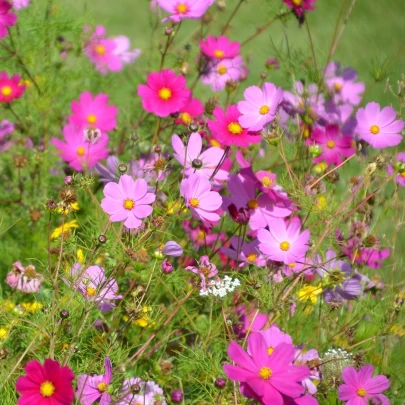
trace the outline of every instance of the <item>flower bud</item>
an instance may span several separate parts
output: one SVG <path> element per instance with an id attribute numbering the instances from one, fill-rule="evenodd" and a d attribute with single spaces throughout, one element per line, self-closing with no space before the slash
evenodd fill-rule
<path id="1" fill-rule="evenodd" d="M 405 172 L 405 162 L 400 161 L 396 161 L 394 165 L 395 169 L 396 172 L 401 174 Z"/>
<path id="2" fill-rule="evenodd" d="M 199 126 L 198 125 L 197 123 L 192 123 L 194 122 L 190 123 L 188 127 L 189 131 L 193 133 L 198 131 Z"/>
<path id="3" fill-rule="evenodd" d="M 66 176 L 64 180 L 64 184 L 66 185 L 70 185 L 71 184 L 73 180 L 72 176 Z"/>
<path id="4" fill-rule="evenodd" d="M 154 152 L 158 154 L 159 154 L 163 151 L 162 150 L 161 146 L 157 145 L 156 147 L 155 145 Z"/>
<path id="5" fill-rule="evenodd" d="M 67 319 L 69 316 L 69 312 L 66 310 L 61 310 L 60 313 L 60 317 L 63 319 Z"/>
<path id="6" fill-rule="evenodd" d="M 164 257 L 164 255 L 161 249 L 157 249 L 153 252 L 155 253 L 153 254 L 156 259 L 163 259 Z"/>
<path id="7" fill-rule="evenodd" d="M 278 70 L 280 66 L 280 65 L 279 61 L 275 58 L 272 57 L 272 58 L 267 59 L 266 64 L 265 62 L 265 67 L 270 70 Z"/>
<path id="8" fill-rule="evenodd" d="M 128 168 L 127 169 L 127 165 L 123 164 L 121 164 L 118 166 L 118 170 L 120 173 L 124 173 L 126 172 Z"/>
<path id="9" fill-rule="evenodd" d="M 192 162 L 192 167 L 196 169 L 200 169 L 203 165 L 203 162 L 199 159 L 194 159 Z"/>
<path id="10" fill-rule="evenodd" d="M 98 240 L 99 243 L 101 244 L 105 244 L 107 242 L 107 238 L 106 236 L 102 234 L 103 235 L 99 235 Z"/>
<path id="11" fill-rule="evenodd" d="M 224 378 L 216 378 L 215 383 L 215 385 L 216 387 L 221 389 L 225 387 L 226 383 L 226 379 Z"/>
<path id="12" fill-rule="evenodd" d="M 169 274 L 173 271 L 173 267 L 171 263 L 166 259 L 164 259 L 161 266 L 162 270 L 165 274 Z"/>
<path id="13" fill-rule="evenodd" d="M 173 403 L 181 403 L 183 400 L 183 392 L 179 389 L 174 391 L 173 391 L 171 395 L 171 399 Z"/>
<path id="14" fill-rule="evenodd" d="M 162 250 L 162 253 L 168 256 L 178 257 L 182 255 L 183 253 L 183 249 L 177 242 L 173 241 L 167 241 Z"/>
<path id="15" fill-rule="evenodd" d="M 260 78 L 263 80 L 265 80 L 268 76 L 267 72 L 263 72 L 260 74 Z"/>
<path id="16" fill-rule="evenodd" d="M 322 148 L 321 146 L 316 144 L 317 145 L 310 145 L 308 149 L 310 154 L 313 158 L 319 157 L 322 153 Z"/>
<path id="17" fill-rule="evenodd" d="M 172 34 L 174 30 L 171 28 L 166 28 L 165 31 L 165 35 L 169 36 L 172 35 Z"/>

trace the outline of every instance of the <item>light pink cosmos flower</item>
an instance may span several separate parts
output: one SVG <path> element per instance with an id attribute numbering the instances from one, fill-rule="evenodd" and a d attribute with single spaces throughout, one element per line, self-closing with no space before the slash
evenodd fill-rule
<path id="1" fill-rule="evenodd" d="M 260 251 L 268 257 L 269 259 L 287 264 L 294 262 L 300 258 L 304 257 L 309 247 L 310 232 L 306 230 L 300 234 L 301 224 L 299 218 L 294 218 L 288 223 L 288 226 L 284 220 L 274 219 L 269 223 L 269 230 L 265 229 L 259 229 L 257 237 L 260 242 L 259 247 Z"/>
<path id="2" fill-rule="evenodd" d="M 198 19 L 202 17 L 210 6 L 214 3 L 215 0 L 157 0 L 158 5 L 172 15 L 162 20 L 163 23 L 169 20 L 177 23 L 184 19 Z"/>
<path id="3" fill-rule="evenodd" d="M 232 42 L 225 36 L 221 36 L 217 38 L 213 36 L 207 36 L 206 40 L 201 40 L 200 43 L 201 51 L 208 57 L 212 59 L 218 60 L 227 59 L 231 59 L 239 55 L 240 51 L 240 44 L 237 40 Z"/>
<path id="4" fill-rule="evenodd" d="M 390 401 L 382 392 L 388 389 L 391 383 L 385 375 L 379 375 L 372 377 L 374 369 L 373 365 L 366 365 L 356 371 L 354 367 L 346 367 L 342 373 L 343 384 L 339 386 L 338 392 L 339 394 L 338 399 L 347 403 L 345 405 L 368 405 L 371 399 L 378 399 L 374 402 L 383 405 L 389 405 Z"/>
<path id="5" fill-rule="evenodd" d="M 72 168 L 78 171 L 81 171 L 87 168 L 92 167 L 98 163 L 101 160 L 107 157 L 109 152 L 107 148 L 109 140 L 107 135 L 103 134 L 98 142 L 94 144 L 85 141 L 81 130 L 77 130 L 74 125 L 68 124 L 63 129 L 63 135 L 65 142 L 55 138 L 51 140 L 55 147 L 59 149 L 61 158 L 70 164 Z"/>
<path id="6" fill-rule="evenodd" d="M 31 1 L 32 0 L 12 0 L 13 8 L 15 8 L 17 10 L 28 7 Z"/>
<path id="7" fill-rule="evenodd" d="M 315 0 L 282 0 L 287 6 L 289 8 L 293 10 L 298 16 L 302 16 L 307 11 L 311 10 L 315 10 L 315 6 L 313 4 L 317 1 Z"/>
<path id="8" fill-rule="evenodd" d="M 218 271 L 214 263 L 210 263 L 209 258 L 208 256 L 201 256 L 200 258 L 198 267 L 194 266 L 188 266 L 184 269 L 190 271 L 191 271 L 195 274 L 199 275 L 199 276 L 201 280 L 201 289 L 205 291 L 207 287 L 206 283 L 206 279 L 211 279 L 218 275 Z"/>
<path id="9" fill-rule="evenodd" d="M 403 173 L 398 173 L 395 178 L 396 181 L 399 186 L 404 187 L 405 187 L 405 172 L 401 172 Z M 403 152 L 402 152 L 398 154 L 395 161 L 405 163 L 405 153 Z M 387 169 L 388 174 L 393 175 L 394 173 L 394 169 L 390 164 L 389 166 L 388 164 Z M 0 127 L 1 129 L 1 125 Z"/>
<path id="10" fill-rule="evenodd" d="M 155 114 L 160 117 L 166 117 L 173 113 L 178 112 L 186 106 L 191 97 L 191 91 L 186 88 L 186 79 L 180 75 L 177 76 L 175 72 L 166 68 L 160 72 L 151 72 L 147 78 L 147 85 L 141 84 L 138 87 L 138 94 L 141 98 L 143 108 L 147 111 Z"/>
<path id="11" fill-rule="evenodd" d="M 224 151 L 220 148 L 214 147 L 209 148 L 202 152 L 202 139 L 200 133 L 192 133 L 189 138 L 187 146 L 186 147 L 180 137 L 176 134 L 172 136 L 172 146 L 175 152 L 174 155 L 175 159 L 183 166 L 185 166 L 185 174 L 188 178 L 191 174 L 195 173 L 204 177 L 210 179 L 217 166 L 221 161 L 224 155 Z M 212 180 L 220 181 L 227 180 L 229 173 L 223 169 L 219 169 Z"/>
<path id="12" fill-rule="evenodd" d="M 0 0 L 0 39 L 3 38 L 8 35 L 8 31 L 7 27 L 10 27 L 15 25 L 17 20 L 17 15 L 9 12 L 12 7 L 12 6 L 8 1 L 4 0 Z"/>
<path id="13" fill-rule="evenodd" d="M 343 157 L 347 158 L 356 153 L 356 149 L 353 146 L 353 138 L 348 135 L 341 135 L 340 130 L 338 125 L 328 125 L 324 128 L 317 126 L 311 134 L 311 139 L 322 148 L 322 152 L 320 156 L 314 159 L 315 164 L 316 163 L 324 161 L 329 165 L 333 164 L 337 166 L 343 161 Z"/>
<path id="14" fill-rule="evenodd" d="M 241 114 L 235 105 L 232 105 L 227 108 L 226 113 L 220 107 L 216 107 L 213 112 L 214 120 L 207 120 L 208 128 L 212 131 L 213 135 L 221 145 L 229 146 L 234 145 L 241 147 L 246 147 L 253 143 L 259 143 L 262 136 L 249 134 L 247 129 L 244 129 L 239 123 L 239 119 Z"/>
<path id="15" fill-rule="evenodd" d="M 130 378 L 129 380 L 125 380 L 123 384 L 122 389 L 120 392 L 120 401 L 115 405 L 167 405 L 164 395 L 163 389 L 157 384 L 153 381 L 149 380 L 145 381 L 141 378 Z M 140 389 L 135 392 L 134 393 L 132 388 L 137 385 Z"/>
<path id="16" fill-rule="evenodd" d="M 238 102 L 237 106 L 240 113 L 242 114 L 239 119 L 239 122 L 243 128 L 247 128 L 248 130 L 253 132 L 263 130 L 264 125 L 272 121 L 276 116 L 276 112 L 279 105 L 283 98 L 283 91 L 281 87 L 276 87 L 273 83 L 267 82 L 263 84 L 263 91 L 257 86 L 250 86 L 245 90 L 244 95 L 245 100 Z"/>
<path id="17" fill-rule="evenodd" d="M 243 60 L 241 56 L 237 56 L 231 59 L 224 59 L 218 62 L 219 63 L 213 62 L 208 64 L 206 71 L 201 77 L 202 82 L 207 85 L 211 85 L 212 91 L 221 91 L 225 89 L 227 82 L 236 82 L 240 81 L 242 76 L 243 70 Z"/>
<path id="18" fill-rule="evenodd" d="M 71 107 L 73 114 L 68 117 L 70 123 L 74 125 L 83 132 L 84 129 L 88 127 L 93 127 L 97 128 L 102 132 L 112 131 L 116 126 L 116 119 L 118 112 L 117 106 L 108 106 L 109 98 L 107 94 L 99 94 L 94 97 L 90 92 L 82 92 L 79 98 L 79 102 L 76 101 L 72 101 Z"/>
<path id="19" fill-rule="evenodd" d="M 108 391 L 110 385 L 112 381 L 112 364 L 110 358 L 106 357 L 104 362 L 105 368 L 105 374 L 101 375 L 94 375 L 92 376 L 83 374 L 78 376 L 77 385 L 76 397 L 81 405 L 91 405 L 95 402 L 99 400 L 100 405 L 109 405 L 112 400 L 110 395 Z"/>
<path id="20" fill-rule="evenodd" d="M 258 245 L 259 243 L 257 239 L 250 242 L 243 241 L 243 239 L 235 236 L 231 237 L 231 248 L 225 247 L 220 248 L 222 253 L 223 253 L 231 259 L 239 262 L 239 267 L 244 267 L 250 264 L 261 267 L 266 265 L 267 260 L 260 252 L 258 249 Z"/>
<path id="21" fill-rule="evenodd" d="M 211 184 L 209 180 L 204 177 L 197 174 L 192 174 L 189 178 L 181 180 L 180 193 L 185 200 L 185 205 L 190 208 L 193 214 L 194 215 L 201 220 L 209 223 L 218 221 L 221 217 L 215 212 L 222 206 L 222 198 L 219 193 L 211 190 Z"/>
<path id="22" fill-rule="evenodd" d="M 308 367 L 291 365 L 295 354 L 294 346 L 284 343 L 279 344 L 273 351 L 271 356 L 268 355 L 268 348 L 264 336 L 257 332 L 249 334 L 248 341 L 248 354 L 243 350 L 241 346 L 234 341 L 228 346 L 228 355 L 237 365 L 232 365 L 228 364 L 224 365 L 224 370 L 230 380 L 241 382 L 241 393 L 248 398 L 254 398 L 266 405 L 283 405 L 284 401 L 282 395 L 283 394 L 289 397 L 296 398 L 300 396 L 304 393 L 304 388 L 301 384 L 302 380 L 308 377 L 309 371 Z"/>
<path id="23" fill-rule="evenodd" d="M 135 180 L 130 176 L 125 174 L 120 177 L 118 184 L 113 182 L 107 183 L 103 191 L 105 197 L 101 202 L 101 206 L 104 211 L 110 215 L 110 221 L 115 222 L 125 221 L 124 224 L 128 229 L 135 229 L 140 227 L 142 223 L 142 219 L 151 215 L 153 210 L 152 203 L 156 200 L 156 195 L 152 193 L 148 193 L 148 185 L 145 179 L 139 179 Z"/>
<path id="24" fill-rule="evenodd" d="M 367 104 L 365 108 L 360 108 L 357 112 L 356 116 L 357 120 L 357 126 L 356 131 L 359 136 L 359 138 L 367 142 L 374 148 L 379 149 L 398 145 L 402 140 L 402 135 L 399 134 L 403 129 L 405 125 L 404 121 L 400 119 L 396 121 L 396 111 L 391 107 L 385 107 L 381 111 L 380 104 L 373 102 Z"/>
<path id="25" fill-rule="evenodd" d="M 27 293 L 35 293 L 39 292 L 41 284 L 43 280 L 43 276 L 36 271 L 35 266 L 29 265 L 25 267 L 19 262 L 15 262 L 13 265 L 13 269 L 7 274 L 6 278 L 6 282 L 10 287 L 22 292 Z"/>

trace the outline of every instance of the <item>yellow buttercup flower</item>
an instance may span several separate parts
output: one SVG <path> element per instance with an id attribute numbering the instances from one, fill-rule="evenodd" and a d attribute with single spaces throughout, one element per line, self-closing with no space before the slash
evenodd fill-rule
<path id="1" fill-rule="evenodd" d="M 299 290 L 297 294 L 298 298 L 301 302 L 306 302 L 306 303 L 310 302 L 312 304 L 316 304 L 318 297 L 322 292 L 322 288 L 320 283 L 318 286 L 306 285 Z"/>
<path id="2" fill-rule="evenodd" d="M 51 235 L 51 239 L 55 239 L 59 238 L 62 234 L 62 232 L 65 232 L 71 229 L 79 228 L 79 225 L 77 224 L 77 220 L 73 220 L 73 221 L 68 222 L 54 229 L 54 230 Z"/>
<path id="3" fill-rule="evenodd" d="M 24 303 L 23 304 L 22 302 L 21 307 L 25 312 L 30 313 L 34 313 L 43 308 L 43 304 L 35 301 L 36 302 Z"/>
<path id="4" fill-rule="evenodd" d="M 0 340 L 5 340 L 7 338 L 8 334 L 8 330 L 6 328 L 2 327 L 0 329 Z"/>

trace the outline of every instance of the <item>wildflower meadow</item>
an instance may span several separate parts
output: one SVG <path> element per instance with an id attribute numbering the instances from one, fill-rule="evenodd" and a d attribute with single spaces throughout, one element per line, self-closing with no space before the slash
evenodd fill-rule
<path id="1" fill-rule="evenodd" d="M 405 273 L 404 269 L 405 173 L 405 37 L 403 0 L 112 0 L 0 0 L 0 369 L 0 405 L 405 405 Z"/>

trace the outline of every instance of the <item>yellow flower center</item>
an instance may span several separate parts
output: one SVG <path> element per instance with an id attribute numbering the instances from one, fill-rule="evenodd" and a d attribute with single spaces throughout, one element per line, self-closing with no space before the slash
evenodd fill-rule
<path id="1" fill-rule="evenodd" d="M 400 173 L 400 176 L 404 178 L 405 178 L 405 172 L 401 172 L 403 173 Z"/>
<path id="2" fill-rule="evenodd" d="M 239 135 L 240 134 L 244 131 L 243 130 L 241 126 L 238 122 L 231 122 L 228 126 L 228 131 L 231 133 L 235 135 Z"/>
<path id="3" fill-rule="evenodd" d="M 91 115 L 88 115 L 87 120 L 89 124 L 95 124 L 97 120 L 97 116 L 93 114 L 89 114 Z"/>
<path id="4" fill-rule="evenodd" d="M 210 142 L 211 145 L 215 147 L 219 147 L 221 146 L 219 142 L 217 140 L 213 139 L 211 139 Z"/>
<path id="5" fill-rule="evenodd" d="M 7 336 L 7 329 L 3 328 L 0 328 L 0 339 L 5 339 Z"/>
<path id="6" fill-rule="evenodd" d="M 199 200 L 196 198 L 191 198 L 189 201 L 190 206 L 194 208 L 198 207 L 199 205 Z"/>
<path id="7" fill-rule="evenodd" d="M 163 100 L 168 100 L 172 97 L 172 93 L 170 89 L 165 87 L 164 87 L 160 90 L 159 91 L 159 97 Z"/>
<path id="8" fill-rule="evenodd" d="M 265 176 L 264 178 L 263 176 L 262 182 L 263 186 L 268 187 L 270 187 L 273 182 L 272 179 L 268 178 L 270 177 Z"/>
<path id="9" fill-rule="evenodd" d="M 302 0 L 292 0 L 292 3 L 297 6 L 300 6 L 302 4 Z"/>
<path id="10" fill-rule="evenodd" d="M 269 111 L 270 110 L 268 106 L 267 105 L 263 105 L 260 109 L 259 111 L 261 115 L 266 115 Z"/>
<path id="11" fill-rule="evenodd" d="M 370 132 L 375 135 L 377 135 L 380 131 L 380 130 L 379 126 L 375 125 L 372 125 L 370 128 Z"/>
<path id="12" fill-rule="evenodd" d="M 197 241 L 202 242 L 205 240 L 205 232 L 203 231 L 199 231 L 197 234 Z"/>
<path id="13" fill-rule="evenodd" d="M 357 392 L 358 396 L 362 397 L 362 398 L 366 396 L 367 394 L 366 390 L 363 388 L 361 388 L 357 390 Z"/>
<path id="14" fill-rule="evenodd" d="M 247 260 L 247 261 L 251 263 L 256 261 L 257 257 L 258 256 L 254 253 L 250 253 L 249 255 L 248 253 Z"/>
<path id="15" fill-rule="evenodd" d="M 326 145 L 329 149 L 333 149 L 335 146 L 335 142 L 331 140 L 329 140 L 326 144 Z"/>
<path id="16" fill-rule="evenodd" d="M 97 389 L 101 392 L 102 392 L 106 391 L 108 387 L 106 383 L 102 382 L 97 385 Z"/>
<path id="17" fill-rule="evenodd" d="M 79 146 L 81 147 L 78 147 L 77 151 L 77 155 L 80 156 L 84 156 L 85 154 L 85 150 L 83 146 Z"/>
<path id="18" fill-rule="evenodd" d="M 343 86 L 342 85 L 342 84 L 337 82 L 337 83 L 334 84 L 334 88 L 335 92 L 339 92 L 341 91 Z"/>
<path id="19" fill-rule="evenodd" d="M 106 50 L 104 46 L 100 44 L 99 44 L 95 46 L 95 52 L 100 55 L 104 55 L 106 52 Z"/>
<path id="20" fill-rule="evenodd" d="M 92 297 L 96 295 L 96 289 L 92 287 L 87 287 L 86 292 L 88 296 Z"/>
<path id="21" fill-rule="evenodd" d="M 266 380 L 270 378 L 272 374 L 272 370 L 270 368 L 266 367 L 262 367 L 261 369 L 260 367 L 259 375 L 262 379 Z"/>
<path id="22" fill-rule="evenodd" d="M 220 50 L 215 50 L 214 52 L 214 56 L 217 58 L 223 58 L 224 56 L 224 51 Z"/>
<path id="23" fill-rule="evenodd" d="M 221 65 L 219 66 L 218 66 L 217 70 L 220 75 L 222 75 L 226 74 L 228 70 L 226 66 Z"/>
<path id="24" fill-rule="evenodd" d="M 310 134 L 310 130 L 307 128 L 306 127 L 303 133 L 303 136 L 305 139 L 309 138 Z"/>
<path id="25" fill-rule="evenodd" d="M 190 124 L 192 120 L 192 118 L 190 114 L 186 112 L 181 113 L 181 117 L 180 115 L 182 121 L 186 124 Z"/>
<path id="26" fill-rule="evenodd" d="M 55 386 L 49 381 L 44 381 L 40 386 L 40 392 L 43 397 L 50 397 L 54 394 L 55 390 Z"/>
<path id="27" fill-rule="evenodd" d="M 259 206 L 259 204 L 257 200 L 253 199 L 254 200 L 250 200 L 247 204 L 248 208 L 253 209 L 257 209 Z"/>
<path id="28" fill-rule="evenodd" d="M 24 274 L 26 277 L 30 279 L 35 278 L 37 273 L 36 272 L 34 266 L 28 265 L 30 266 L 27 266 Z"/>
<path id="29" fill-rule="evenodd" d="M 12 91 L 12 88 L 9 86 L 5 86 L 1 88 L 1 93 L 3 96 L 7 96 L 11 95 Z"/>
<path id="30" fill-rule="evenodd" d="M 280 243 L 280 249 L 284 251 L 288 251 L 290 248 L 290 243 L 286 241 L 284 241 Z"/>
<path id="31" fill-rule="evenodd" d="M 270 346 L 269 348 L 268 346 L 268 355 L 271 356 L 274 351 L 274 347 Z"/>
<path id="32" fill-rule="evenodd" d="M 177 11 L 179 14 L 183 14 L 187 12 L 188 8 L 187 4 L 183 3 L 179 3 L 177 7 Z"/>
<path id="33" fill-rule="evenodd" d="M 130 199 L 126 199 L 123 204 L 124 208 L 127 210 L 132 210 L 134 208 L 135 204 L 135 202 L 134 201 Z"/>

